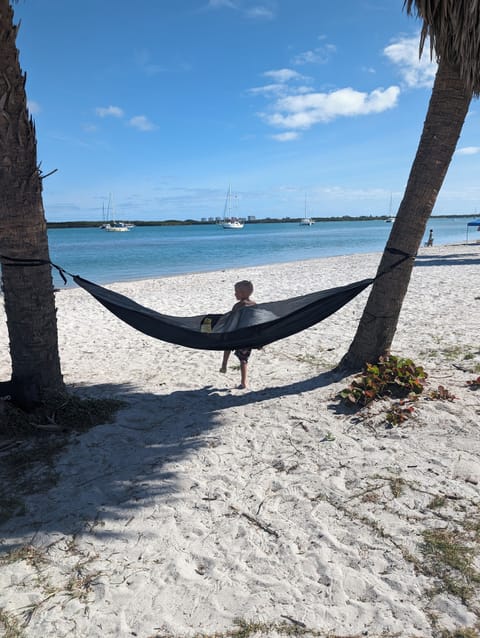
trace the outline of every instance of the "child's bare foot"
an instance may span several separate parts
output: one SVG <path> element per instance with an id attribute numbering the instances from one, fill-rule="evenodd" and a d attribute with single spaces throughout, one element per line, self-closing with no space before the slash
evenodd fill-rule
<path id="1" fill-rule="evenodd" d="M 227 368 L 226 366 L 222 366 L 219 371 L 221 373 L 225 373 L 227 372 Z"/>
<path id="2" fill-rule="evenodd" d="M 245 384 L 241 383 L 238 385 L 238 389 L 246 389 L 247 386 Z"/>

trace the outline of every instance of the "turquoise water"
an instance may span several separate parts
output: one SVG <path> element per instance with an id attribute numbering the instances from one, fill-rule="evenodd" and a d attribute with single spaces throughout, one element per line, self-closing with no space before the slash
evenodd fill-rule
<path id="1" fill-rule="evenodd" d="M 287 262 L 347 254 L 377 252 L 383 250 L 392 226 L 383 221 L 318 222 L 310 227 L 301 227 L 296 223 L 246 224 L 242 230 L 226 230 L 215 225 L 138 227 L 126 233 L 109 233 L 97 228 L 77 229 L 52 229 L 48 230 L 51 260 L 68 271 L 100 283 L 167 276 L 172 275 Z M 435 245 L 465 242 L 467 218 L 432 219 L 428 227 L 434 230 Z M 56 286 L 60 284 L 60 280 L 55 279 Z"/>

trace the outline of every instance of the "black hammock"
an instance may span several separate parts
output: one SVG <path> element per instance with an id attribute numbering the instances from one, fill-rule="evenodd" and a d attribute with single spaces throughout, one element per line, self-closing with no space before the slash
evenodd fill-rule
<path id="1" fill-rule="evenodd" d="M 395 263 L 385 272 L 374 278 L 365 279 L 354 283 L 280 301 L 262 303 L 252 306 L 247 306 L 222 314 L 206 314 L 190 317 L 179 317 L 162 314 L 139 304 L 125 296 L 89 281 L 77 275 L 73 275 L 55 264 L 43 260 L 3 258 L 16 263 L 8 263 L 3 265 L 22 266 L 34 266 L 49 263 L 58 270 L 66 283 L 65 274 L 71 276 L 76 284 L 85 290 L 117 317 L 129 325 L 149 336 L 171 343 L 191 348 L 209 350 L 230 350 L 260 347 L 294 334 L 312 326 L 334 313 L 354 298 L 369 286 L 379 277 L 388 272 L 411 256 L 390 248 L 390 252 L 403 255 L 402 259 Z"/>

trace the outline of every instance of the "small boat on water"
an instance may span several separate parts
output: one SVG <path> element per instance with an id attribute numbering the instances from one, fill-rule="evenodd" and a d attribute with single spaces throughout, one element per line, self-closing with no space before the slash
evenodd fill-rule
<path id="1" fill-rule="evenodd" d="M 395 217 L 393 216 L 392 215 L 392 207 L 393 197 L 392 192 L 390 196 L 389 209 L 389 216 L 386 220 L 385 218 L 385 223 L 392 223 L 395 221 Z"/>
<path id="2" fill-rule="evenodd" d="M 221 226 L 225 229 L 241 229 L 244 227 L 244 223 L 239 221 L 240 220 L 233 219 L 232 220 L 223 222 Z"/>
<path id="3" fill-rule="evenodd" d="M 108 232 L 127 232 L 134 228 L 134 224 L 115 220 L 112 195 L 110 193 L 107 207 L 103 212 L 104 223 L 99 227 Z"/>
<path id="4" fill-rule="evenodd" d="M 123 223 L 125 222 L 110 222 L 112 223 L 105 224 L 102 228 L 108 232 L 128 232 L 133 226 L 134 225 Z"/>
<path id="5" fill-rule="evenodd" d="M 232 208 L 236 208 L 237 203 L 236 196 L 232 194 L 230 185 L 227 194 L 224 209 L 223 221 L 221 225 L 223 229 L 241 229 L 244 227 L 244 223 L 234 216 L 232 216 Z"/>
<path id="6" fill-rule="evenodd" d="M 300 220 L 299 225 L 302 226 L 311 226 L 315 223 L 313 219 L 312 218 L 307 216 L 307 200 L 305 195 L 305 204 L 304 217 Z"/>

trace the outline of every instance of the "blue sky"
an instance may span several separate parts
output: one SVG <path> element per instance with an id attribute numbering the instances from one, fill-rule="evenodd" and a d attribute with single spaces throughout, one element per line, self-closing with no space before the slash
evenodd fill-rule
<path id="1" fill-rule="evenodd" d="M 27 74 L 27 93 L 30 111 L 36 123 L 39 162 L 44 173 L 59 171 L 44 180 L 44 203 L 47 221 L 102 219 L 102 207 L 112 192 L 118 218 L 151 220 L 199 218 L 222 215 L 228 184 L 238 194 L 239 215 L 282 217 L 303 215 L 305 196 L 310 216 L 381 214 L 395 213 L 402 197 L 427 110 L 435 68 L 427 53 L 418 61 L 419 21 L 403 12 L 403 0 L 180 0 L 67 0 L 22 0 L 14 5 L 15 22 L 22 21 L 17 41 L 22 68 Z M 473 102 L 434 213 L 475 213 L 480 203 L 480 124 L 477 102 Z"/>

